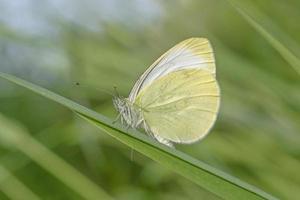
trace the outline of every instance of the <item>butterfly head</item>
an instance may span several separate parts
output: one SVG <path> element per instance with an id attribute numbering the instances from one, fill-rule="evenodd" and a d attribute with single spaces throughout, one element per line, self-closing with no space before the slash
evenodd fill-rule
<path id="1" fill-rule="evenodd" d="M 126 98 L 119 96 L 114 96 L 113 99 L 113 104 L 115 108 L 121 115 L 126 111 L 126 107 L 128 107 L 128 104 Z"/>
<path id="2" fill-rule="evenodd" d="M 116 110 L 118 111 L 121 118 L 121 120 L 122 124 L 131 125 L 130 114 L 131 107 L 129 102 L 128 99 L 118 95 L 117 95 L 113 97 L 113 104 Z"/>
<path id="3" fill-rule="evenodd" d="M 115 108 L 119 113 L 121 119 L 121 123 L 129 127 L 134 128 L 138 128 L 142 121 L 142 116 L 139 108 L 133 105 L 133 103 L 127 98 L 126 98 L 118 95 L 113 97 L 113 104 Z"/>
<path id="4" fill-rule="evenodd" d="M 126 109 L 127 105 L 127 103 L 126 98 L 123 97 L 118 93 L 117 88 L 118 87 L 114 86 L 113 104 L 115 108 L 121 115 L 122 116 Z"/>

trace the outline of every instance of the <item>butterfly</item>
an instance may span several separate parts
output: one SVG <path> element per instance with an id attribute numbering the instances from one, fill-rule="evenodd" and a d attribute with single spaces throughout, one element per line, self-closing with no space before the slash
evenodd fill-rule
<path id="1" fill-rule="evenodd" d="M 209 41 L 205 38 L 189 38 L 179 43 L 165 53 L 154 62 L 140 77 L 134 85 L 127 99 L 117 94 L 113 99 L 113 103 L 121 119 L 121 123 L 135 129 L 143 128 L 146 133 L 154 138 L 159 142 L 172 147 L 174 143 L 193 143 L 201 139 L 208 134 L 216 120 L 220 103 L 220 92 L 216 77 L 216 70 L 213 50 Z"/>

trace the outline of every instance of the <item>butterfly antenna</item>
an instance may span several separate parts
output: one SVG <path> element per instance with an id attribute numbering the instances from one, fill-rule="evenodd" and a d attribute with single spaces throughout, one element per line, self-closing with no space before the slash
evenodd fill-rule
<path id="1" fill-rule="evenodd" d="M 120 95 L 117 90 L 117 86 L 112 87 L 114 88 L 114 94 L 115 92 L 114 96 L 119 97 L 120 97 Z"/>
<path id="2" fill-rule="evenodd" d="M 111 92 L 104 89 L 99 89 L 90 87 L 83 85 L 78 82 L 76 82 L 75 85 L 80 87 L 83 88 L 91 89 L 91 88 L 96 91 L 105 93 L 113 97 L 115 96 L 115 95 L 111 93 Z"/>

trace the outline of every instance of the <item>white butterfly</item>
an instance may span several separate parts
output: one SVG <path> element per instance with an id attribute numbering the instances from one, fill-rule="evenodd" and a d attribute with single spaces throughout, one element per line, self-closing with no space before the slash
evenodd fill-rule
<path id="1" fill-rule="evenodd" d="M 113 102 L 121 117 L 121 122 L 133 128 L 142 128 L 150 135 L 160 142 L 169 146 L 173 143 L 192 143 L 204 137 L 209 131 L 215 122 L 219 108 L 220 96 L 219 88 L 215 76 L 215 62 L 212 48 L 208 40 L 204 38 L 191 38 L 181 42 L 169 50 L 151 65 L 142 75 L 135 84 L 130 93 L 128 98 L 124 98 L 119 96 L 114 97 Z"/>

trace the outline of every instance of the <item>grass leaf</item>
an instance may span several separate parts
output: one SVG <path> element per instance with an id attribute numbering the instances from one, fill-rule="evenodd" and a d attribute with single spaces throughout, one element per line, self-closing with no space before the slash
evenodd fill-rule
<path id="1" fill-rule="evenodd" d="M 41 200 L 41 198 L 40 198 L 34 193 L 23 183 L 16 177 L 8 171 L 5 167 L 0 164 L 0 190 L 5 194 L 11 199 L 16 200 L 30 199 L 31 200 Z"/>
<path id="2" fill-rule="evenodd" d="M 15 122 L 8 119 L 4 116 L 0 114 L 0 140 L 3 146 L 17 149 L 26 155 L 43 168 L 62 182 L 67 186 L 72 189 L 80 195 L 85 199 L 93 200 L 96 199 L 104 199 L 109 200 L 113 199 L 101 188 L 96 184 L 82 174 L 76 169 L 54 153 L 34 138 L 22 127 Z M 2 168 L 0 164 L 0 180 L 1 178 L 1 173 L 7 174 Z M 8 193 L 11 188 L 8 184 L 6 188 Z M 18 184 L 16 180 L 12 178 L 16 184 Z M 14 189 L 18 188 L 19 191 L 20 187 L 14 187 Z M 33 198 L 22 198 L 25 199 L 35 199 Z M 23 192 L 25 192 L 24 188 Z"/>
<path id="3" fill-rule="evenodd" d="M 139 152 L 187 178 L 209 191 L 225 199 L 276 199 L 276 198 L 267 193 L 223 172 L 218 170 L 213 167 L 193 158 L 190 156 L 181 152 L 158 143 L 145 135 L 135 131 L 128 132 L 119 124 L 114 124 L 113 121 L 100 114 L 48 90 L 8 74 L 0 72 L 0 77 L 17 84 L 56 102 L 76 112 L 83 118 L 92 123 L 110 135 Z"/>
<path id="4" fill-rule="evenodd" d="M 246 12 L 246 10 L 242 7 L 240 2 L 238 3 L 234 0 L 227 0 L 238 12 L 249 24 L 267 40 L 270 44 L 290 65 L 300 76 L 300 59 L 287 47 L 272 34 L 270 30 L 269 32 L 266 27 L 262 26 L 255 18 Z M 260 14 L 258 15 L 262 16 L 264 15 Z M 266 18 L 265 15 L 264 18 Z"/>

